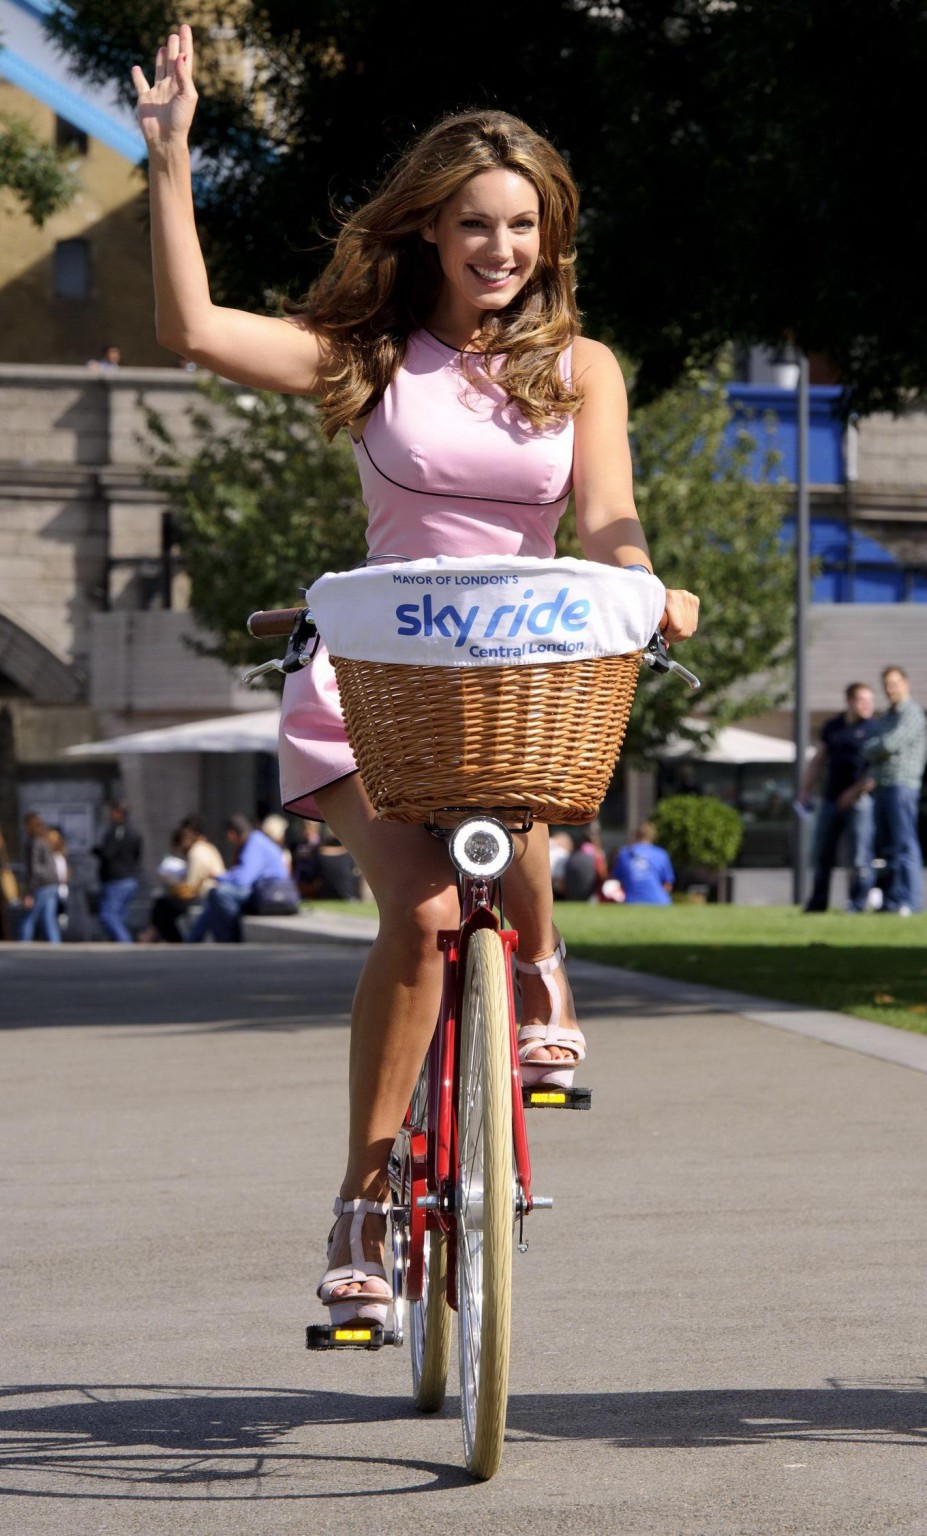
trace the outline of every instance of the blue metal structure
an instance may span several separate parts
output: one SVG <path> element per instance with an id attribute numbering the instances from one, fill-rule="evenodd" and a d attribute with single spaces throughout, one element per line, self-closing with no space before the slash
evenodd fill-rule
<path id="1" fill-rule="evenodd" d="M 757 443 L 749 471 L 751 479 L 798 483 L 798 407 L 796 390 L 764 384 L 733 383 L 728 386 L 728 396 L 733 415 L 725 438 L 731 446 L 744 428 Z M 843 486 L 846 482 L 845 425 L 835 414 L 835 407 L 842 394 L 841 388 L 833 386 L 810 386 L 809 393 L 809 485 Z M 779 461 L 767 475 L 763 468 L 770 454 L 778 455 Z"/>
<path id="2" fill-rule="evenodd" d="M 119 100 L 115 90 L 90 83 L 71 71 L 68 60 L 56 49 L 44 31 L 43 18 L 54 8 L 50 0 L 0 0 L 0 77 L 43 103 L 60 117 L 135 165 L 145 159 L 147 152 L 144 139 L 133 113 Z"/>

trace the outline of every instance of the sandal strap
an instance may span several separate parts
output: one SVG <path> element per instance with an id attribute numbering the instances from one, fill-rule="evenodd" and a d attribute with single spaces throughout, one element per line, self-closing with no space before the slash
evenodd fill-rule
<path id="1" fill-rule="evenodd" d="M 326 1289 L 331 1290 L 334 1286 L 353 1283 L 363 1284 L 369 1280 L 388 1282 L 383 1266 L 376 1262 L 365 1260 L 365 1268 L 358 1268 L 350 1264 L 327 1269 L 320 1282 L 317 1294 L 321 1297 Z"/>
<path id="2" fill-rule="evenodd" d="M 334 1200 L 333 1213 L 337 1218 L 345 1214 L 352 1215 L 349 1240 L 351 1263 L 334 1271 L 327 1271 L 321 1284 L 348 1282 L 362 1283 L 369 1277 L 381 1276 L 385 1281 L 385 1271 L 382 1265 L 366 1258 L 363 1246 L 363 1223 L 367 1215 L 387 1216 L 391 1201 L 376 1201 L 363 1198 L 347 1200 L 339 1196 Z"/>
<path id="3" fill-rule="evenodd" d="M 334 1199 L 333 1213 L 337 1218 L 348 1212 L 357 1212 L 360 1208 L 362 1217 L 371 1214 L 386 1216 L 390 1213 L 391 1200 L 375 1201 L 362 1198 L 347 1200 L 339 1196 Z"/>
<path id="4" fill-rule="evenodd" d="M 514 957 L 514 963 L 516 971 L 529 974 L 549 975 L 559 968 L 566 956 L 565 940 L 561 937 L 555 950 L 551 955 L 535 962 L 521 961 L 516 953 Z"/>
<path id="5" fill-rule="evenodd" d="M 514 961 L 516 971 L 540 976 L 551 1001 L 551 1012 L 544 1038 L 544 1045 L 556 1044 L 559 1032 L 562 1009 L 559 989 L 551 976 L 561 966 L 566 954 L 565 942 L 562 937 L 552 955 L 535 962 L 521 961 L 516 954 Z"/>
<path id="6" fill-rule="evenodd" d="M 555 1046 L 572 1051 L 577 1062 L 585 1059 L 585 1037 L 577 1027 L 562 1025 L 553 1030 L 551 1025 L 527 1024 L 518 1029 L 518 1052 L 520 1063 L 532 1065 L 557 1065 L 557 1063 L 540 1063 L 529 1059 L 530 1053 L 540 1046 Z"/>

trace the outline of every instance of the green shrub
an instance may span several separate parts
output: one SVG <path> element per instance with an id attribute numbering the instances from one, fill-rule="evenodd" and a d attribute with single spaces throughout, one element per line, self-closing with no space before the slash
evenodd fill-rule
<path id="1" fill-rule="evenodd" d="M 679 795 L 666 798 L 658 803 L 652 818 L 657 830 L 657 842 L 666 848 L 678 873 L 694 870 L 721 871 L 729 867 L 740 847 L 743 835 L 742 821 L 738 812 L 716 797 L 703 795 Z"/>

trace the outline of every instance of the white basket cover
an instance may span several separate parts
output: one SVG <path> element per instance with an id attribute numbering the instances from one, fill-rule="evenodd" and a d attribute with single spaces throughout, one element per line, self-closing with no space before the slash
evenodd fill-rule
<path id="1" fill-rule="evenodd" d="M 323 640 L 332 655 L 349 659 L 444 667 L 548 664 L 640 651 L 660 624 L 665 604 L 665 588 L 655 576 L 580 560 L 490 556 L 467 559 L 440 556 L 425 560 L 380 564 L 349 572 L 324 574 L 309 590 L 308 601 Z"/>

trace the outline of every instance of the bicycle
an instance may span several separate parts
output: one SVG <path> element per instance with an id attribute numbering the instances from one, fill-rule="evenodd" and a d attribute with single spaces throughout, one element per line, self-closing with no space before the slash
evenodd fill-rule
<path id="1" fill-rule="evenodd" d="M 308 1349 L 376 1348 L 403 1344 L 408 1306 L 414 1402 L 421 1411 L 434 1412 L 443 1406 L 449 1365 L 453 1313 L 457 1312 L 461 1410 L 465 1463 L 478 1479 L 492 1478 L 501 1461 L 508 1396 L 513 1248 L 525 1249 L 524 1217 L 554 1203 L 533 1193 L 526 1121 L 527 1109 L 591 1109 L 591 1089 L 521 1084 L 512 965 L 518 934 L 505 925 L 503 877 L 515 854 L 514 833 L 529 831 L 535 818 L 557 820 L 549 805 L 456 805 L 441 797 L 453 777 L 432 790 L 400 784 L 387 812 L 407 822 L 421 819 L 429 832 L 446 840 L 457 878 L 461 914 L 459 928 L 438 934 L 445 967 L 436 1029 L 389 1162 L 393 1283 L 393 1328 L 376 1323 L 307 1326 Z M 333 657 L 349 731 L 368 791 L 396 772 L 375 727 L 377 687 L 390 666 Z M 269 670 L 292 671 L 312 659 L 316 632 L 310 608 L 303 607 L 252 614 L 247 626 L 255 637 L 289 634 L 286 656 L 246 673 L 249 681 Z M 643 659 L 658 670 L 680 672 L 695 689 L 699 680 L 669 657 L 658 631 L 643 650 Z M 642 653 L 620 657 L 624 691 L 617 731 L 623 735 Z M 395 706 L 395 678 L 387 678 L 386 708 Z M 589 820 L 587 804 L 562 819 Z"/>

